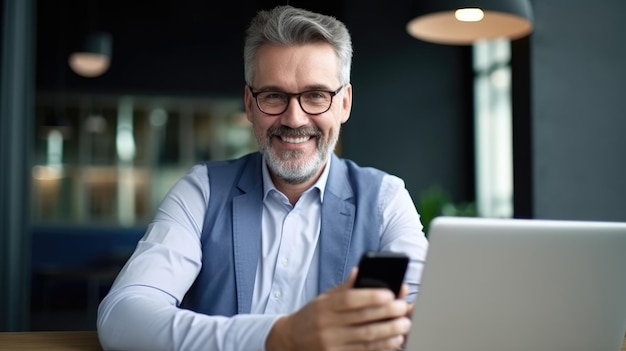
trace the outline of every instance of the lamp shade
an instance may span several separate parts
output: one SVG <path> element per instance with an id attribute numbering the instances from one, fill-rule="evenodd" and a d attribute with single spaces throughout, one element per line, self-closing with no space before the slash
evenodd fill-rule
<path id="1" fill-rule="evenodd" d="M 70 54 L 68 61 L 69 65 L 74 72 L 81 76 L 90 78 L 99 76 L 106 72 L 110 65 L 112 50 L 112 39 L 110 34 L 102 32 L 95 32 L 88 35 L 80 49 Z"/>
<path id="2" fill-rule="evenodd" d="M 529 0 L 413 0 L 412 19 L 410 19 L 406 27 L 408 33 L 417 39 L 441 44 L 462 45 L 469 45 L 478 40 L 502 38 L 517 39 L 532 33 L 532 10 Z"/>

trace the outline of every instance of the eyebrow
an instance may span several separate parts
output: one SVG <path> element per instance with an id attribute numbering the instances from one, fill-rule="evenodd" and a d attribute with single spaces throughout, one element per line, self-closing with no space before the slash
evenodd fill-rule
<path id="1" fill-rule="evenodd" d="M 328 87 L 328 86 L 320 84 L 315 84 L 311 85 L 308 85 L 304 87 L 304 89 L 296 93 L 298 93 L 308 91 L 320 90 L 325 91 L 332 91 L 333 89 Z M 266 86 L 259 89 L 254 92 L 263 92 L 272 91 L 290 93 L 284 89 L 278 86 L 277 86 L 269 85 L 271 86 Z"/>

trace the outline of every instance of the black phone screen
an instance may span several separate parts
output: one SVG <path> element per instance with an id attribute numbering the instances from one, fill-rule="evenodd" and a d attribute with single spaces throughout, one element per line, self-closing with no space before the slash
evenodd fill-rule
<path id="1" fill-rule="evenodd" d="M 354 287 L 359 288 L 374 288 L 378 287 L 390 289 L 398 297 L 409 262 L 409 258 L 406 254 L 394 252 L 367 252 L 362 255 L 359 263 L 359 267 Z"/>

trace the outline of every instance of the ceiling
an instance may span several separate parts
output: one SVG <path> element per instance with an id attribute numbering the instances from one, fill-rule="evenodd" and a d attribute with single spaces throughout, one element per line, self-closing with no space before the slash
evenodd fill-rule
<path id="1" fill-rule="evenodd" d="M 403 6 L 390 7 L 381 1 L 369 0 L 270 1 L 266 0 L 220 1 L 219 5 L 209 0 L 163 1 L 149 3 L 134 1 L 108 0 L 42 0 L 37 2 L 37 87 L 39 91 L 117 92 L 159 94 L 165 93 L 196 94 L 214 93 L 239 94 L 243 83 L 242 52 L 244 32 L 249 21 L 258 10 L 286 3 L 335 16 L 345 22 L 351 30 L 357 27 L 376 29 L 365 20 L 380 14 L 387 17 L 402 15 Z M 113 56 L 110 70 L 99 78 L 82 78 L 70 71 L 67 62 L 68 55 L 79 43 L 83 35 L 90 29 L 109 31 L 113 37 Z M 408 3 L 404 0 L 397 3 Z M 401 19 L 398 24 L 403 26 Z"/>

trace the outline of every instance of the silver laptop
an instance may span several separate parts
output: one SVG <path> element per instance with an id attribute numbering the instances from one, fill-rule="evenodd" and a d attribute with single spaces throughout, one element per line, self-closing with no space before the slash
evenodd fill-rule
<path id="1" fill-rule="evenodd" d="M 414 307 L 412 329 L 408 336 L 405 350 L 412 351 L 619 351 L 626 332 L 626 223 L 571 221 L 437 217 L 431 223 L 429 231 L 430 245 L 422 278 L 422 285 Z"/>

